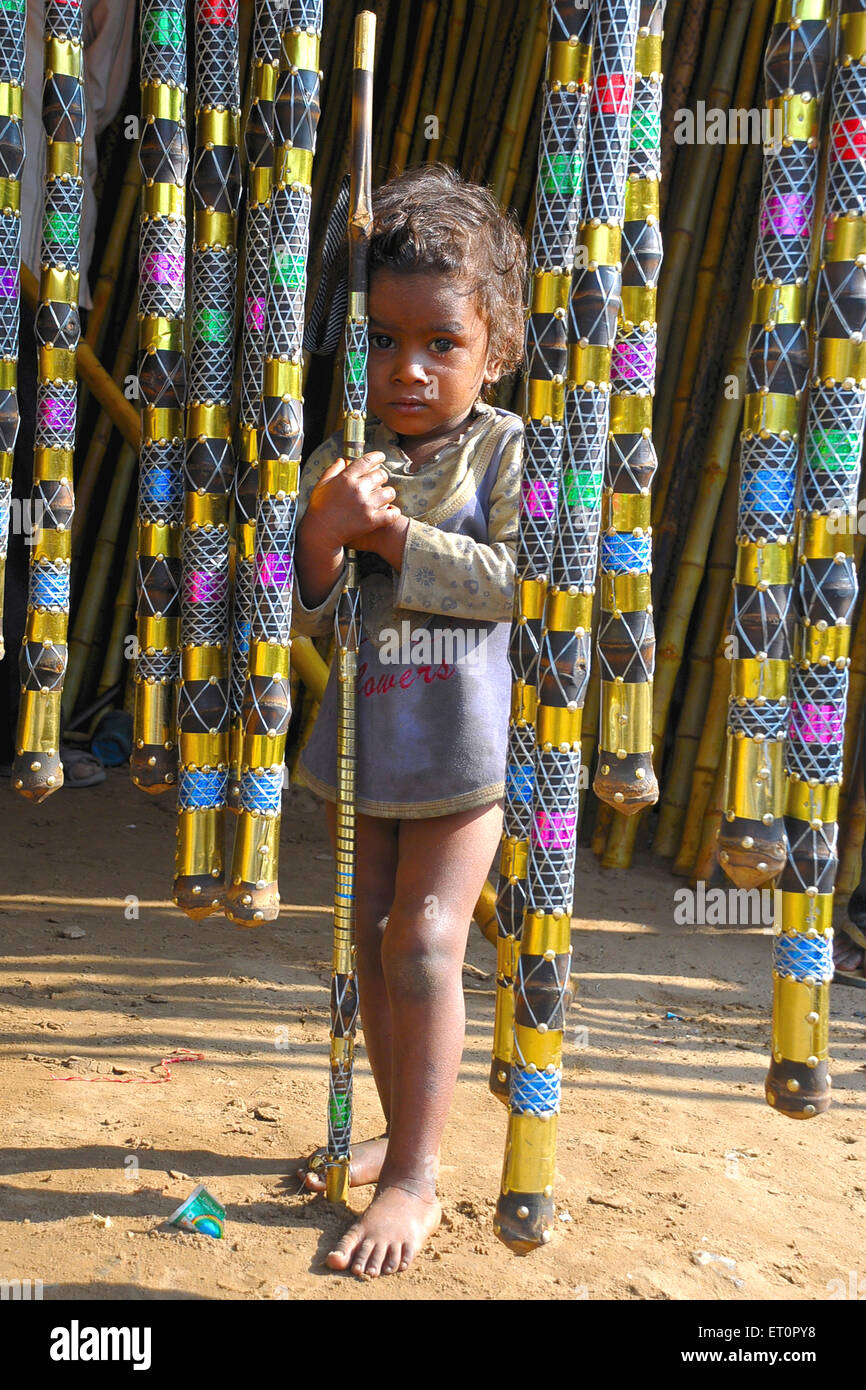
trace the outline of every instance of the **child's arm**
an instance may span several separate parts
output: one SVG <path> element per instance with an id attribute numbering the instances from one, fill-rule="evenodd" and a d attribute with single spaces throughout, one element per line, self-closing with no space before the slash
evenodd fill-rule
<path id="1" fill-rule="evenodd" d="M 394 603 L 396 607 L 425 612 L 491 621 L 507 621 L 512 617 L 520 482 L 521 440 L 519 436 L 505 449 L 490 499 L 487 543 L 477 542 L 468 537 L 449 533 L 414 519 L 408 520 Z"/>

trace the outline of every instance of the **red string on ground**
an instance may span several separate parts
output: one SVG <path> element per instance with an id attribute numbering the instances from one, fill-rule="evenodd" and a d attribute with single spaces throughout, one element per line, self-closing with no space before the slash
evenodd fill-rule
<path id="1" fill-rule="evenodd" d="M 86 1076 L 74 1074 L 66 1076 L 51 1075 L 50 1080 L 63 1082 L 72 1081 L 112 1083 L 119 1084 L 143 1084 L 152 1085 L 163 1084 L 172 1080 L 169 1064 L 203 1060 L 204 1052 L 194 1052 L 184 1048 L 180 1048 L 166 1057 L 162 1058 L 158 1065 L 163 1071 L 164 1075 L 152 1077 L 132 1076 Z M 150 1069 L 156 1071 L 157 1065 Z"/>

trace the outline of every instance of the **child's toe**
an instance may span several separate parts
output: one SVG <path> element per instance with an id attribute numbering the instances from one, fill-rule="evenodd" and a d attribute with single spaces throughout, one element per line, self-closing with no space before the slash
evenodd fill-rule
<path id="1" fill-rule="evenodd" d="M 368 1238 L 362 1241 L 355 1254 L 354 1260 L 352 1262 L 352 1270 L 355 1274 L 363 1277 L 367 1272 L 368 1261 L 375 1247 L 375 1243 L 372 1239 Z"/>
<path id="2" fill-rule="evenodd" d="M 351 1231 L 340 1240 L 334 1250 L 330 1251 L 326 1257 L 326 1263 L 329 1267 L 340 1270 L 347 1269 L 352 1259 L 356 1244 L 356 1238 Z"/>
<path id="3" fill-rule="evenodd" d="M 382 1266 L 382 1273 L 386 1275 L 396 1272 L 400 1266 L 402 1255 L 402 1246 L 392 1244 L 389 1248 L 385 1259 Z"/>

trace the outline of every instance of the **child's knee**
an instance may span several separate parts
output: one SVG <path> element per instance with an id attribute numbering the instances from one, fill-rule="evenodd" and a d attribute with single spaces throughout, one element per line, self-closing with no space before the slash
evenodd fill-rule
<path id="1" fill-rule="evenodd" d="M 453 987 L 460 977 L 462 954 L 455 951 L 453 943 L 440 934 L 426 933 L 402 928 L 395 922 L 395 930 L 386 932 L 383 939 L 381 955 L 383 972 L 390 992 L 401 997 L 419 1000 L 427 999 Z"/>

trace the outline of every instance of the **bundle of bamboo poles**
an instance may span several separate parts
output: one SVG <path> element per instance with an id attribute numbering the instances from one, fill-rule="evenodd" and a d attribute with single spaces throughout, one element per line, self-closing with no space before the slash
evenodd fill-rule
<path id="1" fill-rule="evenodd" d="M 660 464 L 654 495 L 654 606 L 658 643 L 654 712 L 654 760 L 662 792 L 659 807 L 627 819 L 585 794 L 580 833 L 607 867 L 628 868 L 637 847 L 669 862 L 675 874 L 707 879 L 714 872 L 714 838 L 721 812 L 722 762 L 730 671 L 726 649 L 730 581 L 735 557 L 737 442 L 741 422 L 752 254 L 760 190 L 761 147 L 754 120 L 728 120 L 728 111 L 760 112 L 764 107 L 762 61 L 775 7 L 772 0 L 669 0 L 665 16 L 662 213 L 666 257 L 659 290 L 659 355 L 655 431 Z M 473 179 L 488 183 L 525 228 L 531 223 L 547 7 L 535 0 L 369 0 L 377 18 L 374 185 L 411 164 L 442 159 Z M 103 199 L 92 277 L 94 301 L 78 363 L 86 388 L 76 482 L 72 620 L 64 713 L 69 720 L 127 677 L 132 576 L 129 562 L 135 491 L 134 365 L 136 268 L 132 227 L 138 192 L 138 166 L 127 115 L 138 111 L 138 92 L 132 87 L 122 115 L 103 139 L 100 181 L 121 196 Z M 322 48 L 322 106 L 311 231 L 310 280 L 314 289 L 327 220 L 347 161 L 353 6 L 326 4 Z M 307 449 L 337 426 L 342 363 L 317 357 L 307 366 Z M 857 884 L 866 810 L 861 792 L 842 798 L 840 897 Z M 856 627 L 846 741 L 846 786 L 854 765 L 866 694 L 866 620 L 861 616 Z M 599 688 L 595 676 L 587 696 L 583 753 L 593 780 Z M 253 0 L 240 0 L 242 75 L 246 87 Z M 518 410 L 522 385 L 513 379 L 501 386 L 497 403 Z M 308 653 L 309 681 L 321 681 L 322 662 Z M 725 139 L 716 144 L 711 119 L 724 112 Z M 293 740 L 303 736 L 301 699 Z M 683 112 L 695 119 L 690 133 Z"/>

